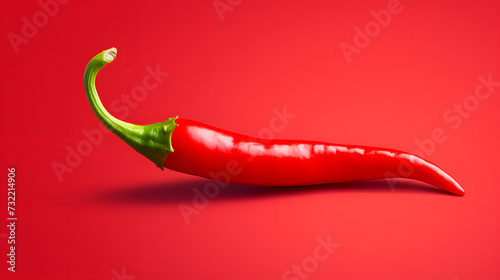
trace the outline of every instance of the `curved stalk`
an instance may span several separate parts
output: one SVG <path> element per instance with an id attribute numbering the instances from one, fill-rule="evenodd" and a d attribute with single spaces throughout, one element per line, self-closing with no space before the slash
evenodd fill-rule
<path id="1" fill-rule="evenodd" d="M 106 110 L 99 98 L 95 85 L 95 80 L 98 72 L 107 64 L 111 62 L 116 58 L 117 52 L 117 48 L 112 48 L 103 51 L 92 58 L 86 66 L 84 76 L 84 84 L 87 98 L 93 111 L 98 118 L 104 125 L 108 129 L 124 141 L 138 152 L 145 156 L 163 170 L 163 166 L 166 156 L 173 151 L 171 140 L 171 136 L 174 129 L 177 125 L 175 121 L 178 117 L 170 118 L 164 122 L 147 125 L 137 125 L 125 122 L 114 117 Z"/>

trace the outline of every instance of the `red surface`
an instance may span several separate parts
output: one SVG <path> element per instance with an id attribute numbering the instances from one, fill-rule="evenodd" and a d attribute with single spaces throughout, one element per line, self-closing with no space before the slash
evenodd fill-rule
<path id="1" fill-rule="evenodd" d="M 498 279 L 500 242 L 498 161 L 500 86 L 482 87 L 474 98 L 481 76 L 500 82 L 499 1 L 450 2 L 438 4 L 433 1 L 401 1 L 400 7 L 389 1 L 306 1 L 219 1 L 236 5 L 223 13 L 223 22 L 210 1 L 70 1 L 53 9 L 47 18 L 37 1 L 1 1 L 0 14 L 0 132 L 2 190 L 0 194 L 0 279 L 200 279 L 413 279 Z M 233 185 L 224 186 L 212 199 L 196 199 L 210 181 L 170 171 L 161 171 L 110 133 L 98 138 L 98 122 L 87 103 L 82 84 L 84 66 L 94 54 L 113 46 L 118 48 L 118 59 L 102 71 L 96 83 L 105 105 L 118 117 L 133 123 L 152 123 L 178 115 L 244 134 L 388 147 L 422 154 L 456 178 L 467 191 L 464 197 L 442 194 L 428 185 L 413 182 L 371 181 L 302 188 L 261 188 Z M 16 273 L 7 271 L 7 170 L 15 165 L 17 182 Z M 34 14 L 39 26 L 19 45 L 17 55 L 9 39 L 10 31 L 21 37 L 25 18 L 32 23 Z M 364 30 L 367 23 L 373 38 L 356 37 L 359 48 L 347 61 L 339 45 L 355 45 L 356 26 Z M 274 127 L 272 119 L 284 108 L 296 117 L 283 126 Z M 374 14 L 383 20 L 389 5 L 392 19 L 377 33 Z M 143 91 L 143 81 L 157 67 L 163 74 Z M 71 170 L 58 177 L 53 168 L 55 161 Z M 83 131 L 95 133 L 94 144 L 89 143 Z M 180 209 L 191 209 L 188 225 Z M 86 155 L 80 159 L 67 155 L 77 150 Z M 301 267 L 302 275 L 293 274 L 294 264 Z M 328 251 L 320 245 L 330 240 Z"/>

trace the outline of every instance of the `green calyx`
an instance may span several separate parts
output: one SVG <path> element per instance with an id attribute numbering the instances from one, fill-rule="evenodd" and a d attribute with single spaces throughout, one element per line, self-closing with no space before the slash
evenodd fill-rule
<path id="1" fill-rule="evenodd" d="M 92 109 L 101 122 L 112 132 L 119 137 L 138 152 L 145 156 L 163 170 L 163 165 L 167 155 L 174 151 L 172 147 L 171 138 L 173 131 L 177 125 L 175 121 L 178 117 L 170 118 L 164 122 L 147 125 L 137 125 L 125 122 L 118 119 L 111 115 L 104 107 L 99 98 L 95 85 L 95 80 L 98 72 L 107 64 L 113 61 L 116 57 L 117 52 L 116 48 L 111 48 L 100 53 L 93 57 L 89 62 L 86 67 L 84 75 L 84 84 L 87 97 Z"/>

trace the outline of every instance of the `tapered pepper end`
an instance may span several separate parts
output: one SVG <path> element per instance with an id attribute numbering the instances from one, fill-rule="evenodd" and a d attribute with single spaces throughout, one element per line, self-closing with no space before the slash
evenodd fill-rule
<path id="1" fill-rule="evenodd" d="M 447 187 L 443 187 L 442 189 L 456 195 L 463 196 L 465 195 L 465 191 L 463 187 L 455 180 L 450 176 L 448 174 L 447 176 L 449 179 Z"/>
<path id="2" fill-rule="evenodd" d="M 421 179 L 430 183 L 444 190 L 456 195 L 463 196 L 465 195 L 465 190 L 454 178 L 437 166 L 429 162 L 422 159 L 417 159 L 419 160 L 415 160 L 415 163 L 420 165 L 424 168 L 427 168 L 429 172 L 422 177 Z"/>
<path id="3" fill-rule="evenodd" d="M 401 167 L 401 162 L 403 162 L 409 166 L 411 166 L 413 171 L 406 175 L 400 177 L 413 179 L 428 183 L 450 193 L 461 196 L 465 195 L 465 191 L 463 187 L 451 176 L 443 170 L 436 165 L 426 160 L 415 155 L 410 154 L 406 153 L 400 153 L 397 157 L 399 162 L 394 166 L 395 170 Z"/>
<path id="4" fill-rule="evenodd" d="M 101 102 L 95 87 L 95 80 L 98 72 L 107 64 L 111 62 L 116 58 L 117 52 L 117 48 L 111 48 L 100 53 L 92 58 L 87 65 L 84 75 L 84 85 L 88 100 L 92 109 L 97 117 L 104 125 L 108 129 L 123 140 L 130 146 L 150 160 L 163 170 L 163 164 L 168 154 L 173 152 L 171 137 L 173 131 L 177 125 L 175 121 L 178 117 L 170 118 L 164 122 L 147 125 L 137 125 L 125 122 L 118 119 L 113 116 L 106 110 Z"/>
<path id="5" fill-rule="evenodd" d="M 465 193 L 465 189 L 459 184 L 455 180 L 455 185 L 456 189 L 454 193 L 457 195 L 464 196 L 466 192 Z"/>

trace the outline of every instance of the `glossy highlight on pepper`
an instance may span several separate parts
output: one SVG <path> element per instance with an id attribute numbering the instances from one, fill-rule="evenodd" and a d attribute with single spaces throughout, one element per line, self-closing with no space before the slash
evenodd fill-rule
<path id="1" fill-rule="evenodd" d="M 175 117 L 163 122 L 147 125 L 135 125 L 117 119 L 108 113 L 100 101 L 95 85 L 96 74 L 107 64 L 116 59 L 117 51 L 114 47 L 102 52 L 91 59 L 85 70 L 84 83 L 88 100 L 95 114 L 106 127 L 138 152 L 144 155 L 159 167 L 207 178 L 213 179 L 215 173 L 230 168 L 234 171 L 229 178 L 217 178 L 232 183 L 257 186 L 301 186 L 398 177 L 419 180 L 456 195 L 464 195 L 465 191 L 456 180 L 435 165 L 415 155 L 391 149 L 352 145 L 342 145 L 316 141 L 278 140 L 261 139 L 224 130 L 199 122 Z M 399 173 L 400 166 L 410 167 L 412 172 Z"/>

